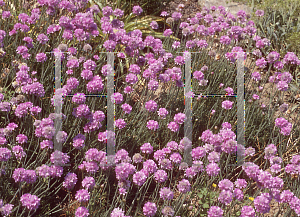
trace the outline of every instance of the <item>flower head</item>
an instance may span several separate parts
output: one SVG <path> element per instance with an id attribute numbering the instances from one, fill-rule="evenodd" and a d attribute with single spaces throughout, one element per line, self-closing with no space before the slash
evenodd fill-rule
<path id="1" fill-rule="evenodd" d="M 40 200 L 42 200 L 35 195 L 32 195 L 28 193 L 23 195 L 22 195 L 20 199 L 20 200 L 22 204 L 23 207 L 24 205 L 27 209 L 31 210 L 35 210 L 39 207 L 40 203 Z"/>

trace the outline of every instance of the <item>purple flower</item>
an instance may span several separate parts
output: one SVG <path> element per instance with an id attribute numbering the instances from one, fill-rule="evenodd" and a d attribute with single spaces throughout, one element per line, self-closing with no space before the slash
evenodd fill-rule
<path id="1" fill-rule="evenodd" d="M 5 19 L 11 17 L 11 15 L 10 11 L 3 11 L 2 14 L 2 19 Z"/>
<path id="2" fill-rule="evenodd" d="M 148 160 L 144 162 L 143 163 L 143 169 L 149 173 L 153 173 L 157 171 L 157 167 L 156 163 L 152 160 Z"/>
<path id="3" fill-rule="evenodd" d="M 207 165 L 206 170 L 207 174 L 210 176 L 215 176 L 219 173 L 220 169 L 216 163 L 211 163 Z"/>
<path id="4" fill-rule="evenodd" d="M 172 14 L 172 18 L 176 21 L 180 19 L 181 19 L 182 15 L 180 12 L 173 12 Z"/>
<path id="5" fill-rule="evenodd" d="M 254 199 L 254 205 L 256 210 L 260 213 L 265 214 L 270 212 L 270 205 L 269 205 L 271 201 L 272 198 L 269 193 L 262 193 L 262 194 Z"/>
<path id="6" fill-rule="evenodd" d="M 89 190 L 90 188 L 90 190 L 94 188 L 95 184 L 95 181 L 93 177 L 85 177 L 82 182 L 82 187 Z"/>
<path id="7" fill-rule="evenodd" d="M 67 154 L 57 150 L 56 150 L 51 154 L 50 158 L 51 162 L 52 163 L 56 165 L 57 164 L 61 164 L 63 165 L 69 162 L 70 155 L 69 157 Z"/>
<path id="8" fill-rule="evenodd" d="M 112 15 L 113 11 L 111 7 L 107 6 L 105 8 L 104 6 L 102 10 L 103 16 L 110 17 L 108 16 Z"/>
<path id="9" fill-rule="evenodd" d="M 281 170 L 281 165 L 279 164 L 273 164 L 270 168 L 271 172 L 274 173 L 279 173 Z"/>
<path id="10" fill-rule="evenodd" d="M 88 118 L 91 113 L 88 106 L 85 104 L 80 104 L 78 107 L 74 108 L 73 109 L 72 115 L 73 115 L 77 118 L 84 118 L 82 117 Z"/>
<path id="11" fill-rule="evenodd" d="M 133 176 L 133 181 L 136 185 L 140 186 L 144 184 L 147 179 L 147 177 L 143 171 L 140 171 L 136 172 Z"/>
<path id="12" fill-rule="evenodd" d="M 243 206 L 241 210 L 241 214 L 240 217 L 255 217 L 256 215 L 255 216 L 255 211 L 252 206 Z"/>
<path id="13" fill-rule="evenodd" d="M 195 171 L 197 173 L 201 171 L 201 172 L 204 171 L 203 162 L 201 161 L 193 161 L 192 167 Z"/>
<path id="14" fill-rule="evenodd" d="M 186 119 L 186 115 L 183 113 L 177 113 L 176 115 L 175 113 L 174 120 L 177 124 L 183 124 Z"/>
<path id="15" fill-rule="evenodd" d="M 83 161 L 81 165 L 78 166 L 78 168 L 82 170 L 87 169 L 85 170 L 89 173 L 93 173 L 92 174 L 97 172 L 99 168 L 98 164 L 96 162 L 92 161 L 91 162 Z"/>
<path id="16" fill-rule="evenodd" d="M 112 212 L 110 216 L 111 217 L 125 217 L 125 215 L 124 211 L 120 208 L 115 208 Z"/>
<path id="17" fill-rule="evenodd" d="M 36 61 L 39 62 L 44 62 L 48 59 L 47 58 L 46 54 L 42 53 L 38 53 L 36 56 Z"/>
<path id="18" fill-rule="evenodd" d="M 154 156 L 153 156 L 156 161 L 157 161 L 161 160 L 165 158 L 166 154 L 163 150 L 156 150 L 158 151 L 154 152 Z"/>
<path id="19" fill-rule="evenodd" d="M 33 107 L 32 107 L 29 109 L 31 113 L 31 115 L 34 115 L 32 116 L 36 115 L 42 111 L 42 110 L 39 106 L 35 106 Z"/>
<path id="20" fill-rule="evenodd" d="M 84 104 L 86 100 L 85 94 L 83 93 L 75 93 L 72 98 L 72 102 L 76 103 L 80 105 L 80 104 Z"/>
<path id="21" fill-rule="evenodd" d="M 124 104 L 123 103 L 121 107 L 125 113 L 130 114 L 132 110 L 132 108 L 129 104 L 125 103 Z"/>
<path id="22" fill-rule="evenodd" d="M 122 149 L 118 151 L 117 152 L 115 155 L 115 163 L 118 164 L 119 162 L 124 163 L 131 163 L 131 159 L 128 155 L 128 152 L 126 150 Z M 103 152 L 103 153 L 105 157 L 105 152 Z"/>
<path id="23" fill-rule="evenodd" d="M 282 64 L 292 64 L 299 65 L 300 63 L 299 59 L 298 58 L 295 53 L 291 52 L 287 52 L 287 53 L 284 58 L 282 62 L 284 63 Z"/>
<path id="24" fill-rule="evenodd" d="M 22 195 L 20 199 L 20 200 L 22 204 L 23 207 L 24 205 L 27 209 L 31 210 L 35 210 L 39 207 L 40 203 L 40 200 L 42 200 L 35 195 L 32 195 L 28 193 L 23 195 Z"/>
<path id="25" fill-rule="evenodd" d="M 174 41 L 172 45 L 173 48 L 176 49 L 180 47 L 180 42 L 178 41 Z"/>
<path id="26" fill-rule="evenodd" d="M 87 70 L 91 70 L 91 71 L 95 70 L 96 66 L 96 63 L 90 59 L 86 60 L 83 64 L 83 67 Z"/>
<path id="27" fill-rule="evenodd" d="M 67 133 L 63 131 L 58 131 L 56 136 L 56 140 L 60 143 L 64 143 L 66 141 L 67 137 Z"/>
<path id="28" fill-rule="evenodd" d="M 22 134 L 20 134 L 16 137 L 16 141 L 20 144 L 27 143 L 28 139 L 26 135 Z"/>
<path id="29" fill-rule="evenodd" d="M 200 40 L 196 42 L 198 47 L 202 48 L 206 48 L 208 45 L 206 41 L 207 40 Z"/>
<path id="30" fill-rule="evenodd" d="M 76 174 L 74 173 L 68 173 L 65 177 L 63 184 L 63 185 L 67 190 L 71 190 L 76 184 L 78 179 Z"/>
<path id="31" fill-rule="evenodd" d="M 255 149 L 252 147 L 247 147 L 249 148 L 245 149 L 244 157 L 245 155 L 246 157 L 249 156 L 253 156 L 255 153 Z"/>
<path id="32" fill-rule="evenodd" d="M 170 122 L 168 125 L 168 127 L 171 131 L 176 132 L 178 132 L 180 126 L 175 122 Z"/>
<path id="33" fill-rule="evenodd" d="M 225 35 L 223 36 L 221 36 L 220 39 L 220 43 L 221 43 L 225 45 L 230 45 L 231 41 L 231 38 L 229 36 Z"/>
<path id="34" fill-rule="evenodd" d="M 160 161 L 159 159 L 159 164 L 162 169 L 169 170 L 173 169 L 173 167 L 172 162 L 168 159 L 161 159 Z"/>
<path id="35" fill-rule="evenodd" d="M 75 216 L 76 217 L 88 217 L 89 215 L 88 209 L 85 207 L 79 207 L 76 209 Z"/>
<path id="36" fill-rule="evenodd" d="M 247 184 L 246 180 L 244 179 L 237 179 L 235 182 L 235 186 L 240 189 L 245 188 L 246 188 Z"/>
<path id="37" fill-rule="evenodd" d="M 28 48 L 24 46 L 18 46 L 16 50 L 18 54 L 24 55 L 27 54 L 28 50 Z"/>
<path id="38" fill-rule="evenodd" d="M 273 63 L 277 61 L 280 57 L 280 54 L 275 51 L 270 52 L 267 56 L 267 62 L 269 63 Z"/>
<path id="39" fill-rule="evenodd" d="M 294 210 L 299 217 L 300 211 L 299 209 L 300 199 L 295 196 L 294 196 L 289 203 L 290 207 L 290 208 Z"/>
<path id="40" fill-rule="evenodd" d="M 256 16 L 261 17 L 264 15 L 264 11 L 262 10 L 257 10 L 255 13 Z"/>
<path id="41" fill-rule="evenodd" d="M 77 191 L 75 197 L 76 200 L 80 202 L 88 202 L 90 198 L 90 194 L 89 194 L 88 190 L 84 189 L 81 189 Z"/>
<path id="42" fill-rule="evenodd" d="M 49 140 L 43 140 L 40 144 L 40 148 L 43 149 L 48 148 L 53 149 L 53 142 Z"/>
<path id="43" fill-rule="evenodd" d="M 154 216 L 157 210 L 157 208 L 155 204 L 156 203 L 148 202 L 146 203 L 145 204 L 143 208 L 143 211 L 144 215 L 148 216 L 146 217 L 150 217 Z"/>
<path id="44" fill-rule="evenodd" d="M 206 154 L 205 148 L 201 147 L 197 147 L 197 148 L 192 149 L 191 155 L 192 155 L 193 160 L 198 160 L 203 157 L 207 155 Z"/>
<path id="45" fill-rule="evenodd" d="M 149 120 L 147 123 L 147 128 L 151 130 L 155 130 L 154 131 L 158 129 L 159 127 L 159 126 L 158 122 L 153 120 Z"/>
<path id="46" fill-rule="evenodd" d="M 101 160 L 101 156 L 99 152 L 96 148 L 90 148 L 87 152 L 86 150 L 85 157 L 86 161 L 99 161 Z"/>
<path id="47" fill-rule="evenodd" d="M 117 165 L 115 170 L 116 174 L 116 178 L 119 180 L 126 180 L 130 174 L 133 174 L 136 170 L 135 166 L 129 163 L 122 163 Z"/>
<path id="48" fill-rule="evenodd" d="M 114 50 L 116 46 L 116 42 L 112 40 L 107 40 L 106 42 L 105 40 L 103 47 L 108 51 L 113 51 Z"/>
<path id="49" fill-rule="evenodd" d="M 123 11 L 120 9 L 116 8 L 113 12 L 113 14 L 117 17 L 122 17 L 124 15 L 124 11 Z"/>
<path id="50" fill-rule="evenodd" d="M 174 163 L 176 164 L 180 164 L 182 159 L 181 155 L 177 152 L 175 153 L 174 153 L 170 156 L 170 160 Z"/>
<path id="51" fill-rule="evenodd" d="M 208 217 L 222 217 L 223 215 L 223 211 L 220 207 L 216 206 L 211 206 L 207 213 L 208 215 Z"/>
<path id="52" fill-rule="evenodd" d="M 153 91 L 157 90 L 159 86 L 159 85 L 158 81 L 151 79 L 148 84 L 148 88 Z"/>
<path id="53" fill-rule="evenodd" d="M 230 87 L 228 87 L 224 89 L 227 93 L 229 95 L 233 95 L 234 93 L 233 89 Z"/>
<path id="54" fill-rule="evenodd" d="M 5 204 L 3 207 L 1 204 L 0 208 L 1 206 L 1 214 L 6 217 L 7 216 L 11 214 L 12 212 L 13 206 L 15 205 L 9 204 Z M 2 202 L 1 203 L 2 205 Z"/>
<path id="55" fill-rule="evenodd" d="M 208 159 L 210 163 L 215 162 L 215 163 L 219 162 L 220 158 L 220 154 L 217 152 L 214 151 L 210 153 L 209 152 Z"/>
<path id="56" fill-rule="evenodd" d="M 82 41 L 89 40 L 90 34 L 82 29 L 76 29 L 74 32 L 74 36 L 76 37 L 78 41 Z"/>
<path id="57" fill-rule="evenodd" d="M 256 66 L 260 68 L 265 68 L 267 63 L 265 60 L 265 58 L 260 58 L 262 59 L 258 59 L 256 62 Z"/>
<path id="58" fill-rule="evenodd" d="M 233 193 L 230 191 L 226 190 L 222 190 L 219 195 L 218 200 L 222 203 L 226 205 L 229 205 L 233 199 Z"/>
<path id="59" fill-rule="evenodd" d="M 118 104 L 122 103 L 123 99 L 123 95 L 120 93 L 117 92 L 115 93 L 111 96 L 111 100 L 113 104 L 114 103 Z"/>
<path id="60" fill-rule="evenodd" d="M 132 13 L 137 15 L 138 16 L 142 14 L 143 10 L 140 6 L 136 5 L 138 6 L 134 6 L 132 12 Z"/>
<path id="61" fill-rule="evenodd" d="M 171 141 L 167 143 L 166 147 L 173 151 L 179 150 L 178 149 L 178 143 L 174 141 Z"/>
<path id="62" fill-rule="evenodd" d="M 99 92 L 103 90 L 103 82 L 100 76 L 99 75 L 95 75 L 97 76 L 94 76 L 92 80 L 88 82 L 89 83 L 85 86 L 87 86 L 87 90 L 90 92 L 95 93 Z"/>
<path id="63" fill-rule="evenodd" d="M 257 178 L 260 173 L 260 171 L 259 166 L 253 163 L 248 162 L 248 163 L 243 166 L 243 169 L 246 173 L 248 177 L 253 179 L 257 179 Z"/>
<path id="64" fill-rule="evenodd" d="M 69 59 L 66 65 L 67 67 L 73 69 L 71 68 L 79 67 L 79 63 L 77 59 Z"/>
<path id="65" fill-rule="evenodd" d="M 93 79 L 94 75 L 93 77 L 93 72 L 89 70 L 82 70 L 81 75 L 82 78 L 86 80 L 90 80 Z M 73 70 L 72 73 L 73 75 Z M 70 71 L 69 69 L 68 71 Z"/>
<path id="66" fill-rule="evenodd" d="M 166 181 L 168 178 L 168 177 L 167 173 L 163 170 L 157 170 L 154 174 L 154 178 L 156 182 L 162 183 Z"/>
<path id="67" fill-rule="evenodd" d="M 284 190 L 281 192 L 280 199 L 280 203 L 289 203 L 292 199 L 294 197 L 294 193 L 289 190 Z"/>
<path id="68" fill-rule="evenodd" d="M 126 75 L 126 79 L 125 79 L 127 83 L 131 84 L 135 84 L 138 80 L 138 78 L 135 74 L 131 73 L 130 73 Z"/>
<path id="69" fill-rule="evenodd" d="M 229 101 L 230 100 L 226 100 L 222 102 L 222 108 L 227 109 L 232 109 L 233 102 Z"/>
<path id="70" fill-rule="evenodd" d="M 115 121 L 115 127 L 116 125 L 119 129 L 123 129 L 126 125 L 126 122 L 122 119 L 119 119 Z"/>
<path id="71" fill-rule="evenodd" d="M 179 191 L 180 192 L 185 194 L 186 193 L 190 191 L 191 190 L 191 186 L 188 180 L 184 179 L 182 179 L 177 186 L 177 187 Z"/>
<path id="72" fill-rule="evenodd" d="M 168 13 L 166 11 L 162 11 L 160 16 L 166 16 L 164 17 L 168 16 Z"/>
<path id="73" fill-rule="evenodd" d="M 16 147 L 15 145 L 12 149 L 12 150 L 14 154 L 18 160 L 21 160 L 21 158 L 26 156 L 26 153 L 24 152 L 22 147 L 18 145 Z"/>
<path id="74" fill-rule="evenodd" d="M 163 187 L 165 188 L 161 188 L 159 194 L 160 192 L 160 198 L 162 198 L 164 200 L 172 200 L 174 196 L 173 192 L 169 189 L 171 188 Z"/>
<path id="75" fill-rule="evenodd" d="M 265 149 L 265 157 L 263 158 L 268 159 L 269 159 L 276 154 L 277 150 L 277 147 L 273 144 L 269 144 Z"/>
<path id="76" fill-rule="evenodd" d="M 158 23 L 156 21 L 152 21 L 150 24 L 150 27 L 153 29 L 158 29 Z"/>
<path id="77" fill-rule="evenodd" d="M 291 157 L 293 158 L 289 161 L 293 164 L 296 165 L 300 165 L 300 155 L 295 155 Z"/>
<path id="78" fill-rule="evenodd" d="M 226 179 L 224 179 L 218 183 L 220 184 L 218 185 L 221 190 L 225 190 L 232 191 L 233 189 L 233 184 L 230 180 Z"/>
<path id="79" fill-rule="evenodd" d="M 53 178 L 57 177 L 61 177 L 63 173 L 63 167 L 54 165 L 53 164 L 50 168 L 50 176 Z"/>
<path id="80" fill-rule="evenodd" d="M 140 150 L 143 152 L 141 153 L 151 154 L 153 152 L 153 148 L 150 143 L 144 143 L 140 148 Z"/>
<path id="81" fill-rule="evenodd" d="M 7 148 L 0 148 L 0 161 L 8 161 L 11 156 L 11 151 Z"/>
<path id="82" fill-rule="evenodd" d="M 101 70 L 101 71 L 104 77 L 105 76 L 110 75 L 113 71 L 113 69 L 111 65 L 109 64 L 107 64 L 103 66 Z"/>
<path id="83" fill-rule="evenodd" d="M 283 91 L 287 91 L 289 87 L 289 85 L 284 81 L 279 81 L 277 84 L 277 86 L 278 90 Z"/>
<path id="84" fill-rule="evenodd" d="M 105 119 L 105 115 L 104 112 L 100 111 L 95 111 L 93 114 L 93 120 L 100 122 L 101 122 Z"/>
<path id="85" fill-rule="evenodd" d="M 238 200 L 241 201 L 242 201 L 244 196 L 243 191 L 239 190 L 241 189 L 235 188 L 233 192 L 234 197 Z"/>
<path id="86" fill-rule="evenodd" d="M 174 32 L 170 29 L 166 29 L 163 34 L 165 37 L 168 37 Z"/>
<path id="87" fill-rule="evenodd" d="M 145 108 L 150 112 L 155 112 L 157 109 L 157 103 L 155 101 L 151 100 L 145 103 Z"/>
<path id="88" fill-rule="evenodd" d="M 44 34 L 39 34 L 37 37 L 37 41 L 38 41 L 42 44 L 46 44 L 49 40 L 49 38 Z"/>
<path id="89" fill-rule="evenodd" d="M 184 175 L 188 178 L 192 178 L 197 174 L 195 168 L 196 167 L 188 167 L 190 168 L 186 168 Z"/>

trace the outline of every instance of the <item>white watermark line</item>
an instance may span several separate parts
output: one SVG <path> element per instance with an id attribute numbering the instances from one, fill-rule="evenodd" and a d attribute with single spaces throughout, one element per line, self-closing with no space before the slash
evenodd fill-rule
<path id="1" fill-rule="evenodd" d="M 54 149 L 59 151 L 62 152 L 62 142 L 57 140 L 57 135 L 60 130 L 61 132 L 62 124 L 62 95 L 61 93 L 57 94 L 57 90 L 56 92 L 54 92 L 55 97 L 54 101 L 55 107 L 55 115 L 56 113 L 55 122 L 55 126 L 54 145 Z M 61 89 L 61 55 L 55 55 L 55 88 L 56 90 Z M 62 163 L 62 156 L 60 153 L 56 152 L 53 153 L 57 156 L 55 156 L 55 160 L 56 158 L 58 162 L 57 162 L 59 165 L 61 161 Z"/>
<path id="2" fill-rule="evenodd" d="M 192 142 L 192 100 L 190 97 L 186 97 L 186 94 L 191 91 L 192 91 L 191 82 L 191 53 L 185 53 L 185 78 L 184 91 L 184 95 L 185 111 L 186 119 L 184 123 L 184 137 L 191 141 L 186 142 L 185 143 L 184 160 L 187 164 L 191 166 L 192 164 L 192 158 L 191 154 L 192 148 L 191 142 Z"/>
<path id="3" fill-rule="evenodd" d="M 114 124 L 115 114 L 115 103 L 112 102 L 111 97 L 114 93 L 114 53 L 116 52 L 106 52 L 107 56 L 107 62 L 110 66 L 111 64 L 112 72 L 107 74 L 107 136 L 107 144 L 106 148 L 107 156 L 107 164 L 110 165 L 114 165 L 115 163 L 114 159 L 115 153 L 115 128 Z"/>
<path id="4" fill-rule="evenodd" d="M 244 55 L 239 55 L 238 61 L 237 72 L 237 95 L 210 95 L 212 94 L 206 95 L 197 95 L 200 96 L 209 96 L 214 97 L 218 96 L 222 97 L 233 97 L 231 96 L 237 97 L 237 144 L 245 146 L 245 110 L 244 79 Z M 184 94 L 185 110 L 186 120 L 184 124 L 184 136 L 192 141 L 192 121 L 191 117 L 192 111 L 192 99 L 188 97 L 185 97 L 188 92 L 192 91 L 191 82 L 191 53 L 202 53 L 200 52 L 176 52 L 179 53 L 185 53 L 185 79 Z M 239 147 L 237 145 L 237 159 L 236 161 L 238 166 L 244 164 L 244 154 L 243 149 L 238 151 Z M 184 158 L 186 163 L 190 164 L 192 159 L 191 154 L 191 147 L 186 147 L 185 149 Z M 248 52 L 235 52 L 243 54 Z"/>
<path id="5" fill-rule="evenodd" d="M 112 73 L 108 73 L 107 78 L 107 95 L 84 95 L 87 96 L 92 96 L 97 97 L 99 96 L 108 98 L 107 103 L 107 131 L 112 133 L 107 133 L 107 158 L 108 164 L 114 165 L 115 147 L 115 128 L 114 123 L 115 111 L 115 107 L 114 103 L 110 99 L 114 92 L 114 53 L 121 53 L 119 52 L 98 52 L 107 54 L 107 63 L 111 65 L 113 71 Z M 56 91 L 54 102 L 55 106 L 55 112 L 56 116 L 55 123 L 54 149 L 62 152 L 62 143 L 58 141 L 56 137 L 59 130 L 61 130 L 62 124 L 62 106 L 61 102 L 63 97 L 68 96 L 73 96 L 74 94 L 65 95 L 59 94 L 58 95 Z M 48 53 L 54 53 L 59 55 L 55 55 L 55 89 L 61 89 L 61 53 L 71 53 L 69 52 L 45 52 Z M 62 157 L 59 153 L 55 158 L 61 161 Z M 65 164 L 66 166 L 70 164 Z"/>
<path id="6" fill-rule="evenodd" d="M 244 75 L 245 77 L 244 68 L 244 59 L 243 55 L 239 55 L 238 61 L 237 78 L 237 144 L 239 144 L 237 147 L 237 163 L 238 167 L 244 163 L 244 153 L 242 148 L 242 150 L 238 150 L 239 149 L 240 149 L 239 145 L 243 145 L 245 148 L 245 99 L 244 90 L 245 86 Z"/>

